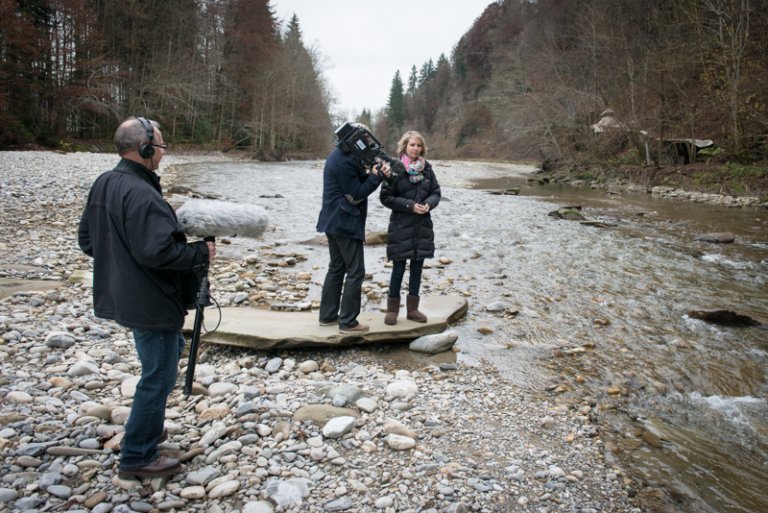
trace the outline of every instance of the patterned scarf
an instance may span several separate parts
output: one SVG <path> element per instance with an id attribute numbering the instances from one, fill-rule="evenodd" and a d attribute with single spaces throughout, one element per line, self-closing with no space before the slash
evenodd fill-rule
<path id="1" fill-rule="evenodd" d="M 410 182 L 415 184 L 425 179 L 423 172 L 425 167 L 425 159 L 421 157 L 417 157 L 415 160 L 411 160 L 407 155 L 403 155 L 400 160 L 405 166 Z"/>

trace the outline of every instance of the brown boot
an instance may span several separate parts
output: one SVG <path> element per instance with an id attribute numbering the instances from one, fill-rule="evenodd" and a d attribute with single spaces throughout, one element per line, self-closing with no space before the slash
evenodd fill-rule
<path id="1" fill-rule="evenodd" d="M 407 319 L 410 320 L 421 323 L 427 323 L 427 317 L 422 313 L 418 309 L 420 298 L 419 296 L 408 295 L 406 299 L 407 315 Z"/>
<path id="2" fill-rule="evenodd" d="M 388 325 L 395 325 L 397 322 L 397 318 L 399 313 L 400 303 L 400 297 L 394 298 L 388 297 L 387 302 L 387 312 L 384 319 L 384 323 Z"/>

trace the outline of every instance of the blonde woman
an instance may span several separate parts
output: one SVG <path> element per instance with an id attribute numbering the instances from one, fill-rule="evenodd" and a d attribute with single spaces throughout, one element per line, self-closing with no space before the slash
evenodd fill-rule
<path id="1" fill-rule="evenodd" d="M 407 131 L 398 142 L 397 153 L 406 170 L 401 176 L 383 183 L 380 193 L 380 202 L 391 210 L 388 232 L 387 258 L 393 262 L 385 320 L 388 325 L 396 324 L 400 306 L 400 292 L 407 261 L 410 260 L 408 291 L 406 302 L 406 319 L 425 324 L 427 317 L 419 310 L 421 277 L 424 259 L 434 257 L 434 235 L 431 212 L 440 203 L 441 193 L 439 184 L 430 164 L 426 159 L 426 144 L 423 136 L 417 131 Z"/>

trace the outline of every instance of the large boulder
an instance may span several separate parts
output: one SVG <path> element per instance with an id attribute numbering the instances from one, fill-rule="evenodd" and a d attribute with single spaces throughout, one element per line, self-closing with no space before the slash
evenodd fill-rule
<path id="1" fill-rule="evenodd" d="M 458 339 L 457 333 L 447 332 L 435 334 L 423 336 L 418 338 L 410 343 L 409 348 L 411 351 L 431 354 L 435 354 L 450 350 Z"/>

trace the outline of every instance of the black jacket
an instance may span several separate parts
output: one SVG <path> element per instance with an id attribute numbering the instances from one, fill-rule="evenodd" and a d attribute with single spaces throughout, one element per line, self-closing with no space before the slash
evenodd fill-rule
<path id="1" fill-rule="evenodd" d="M 325 164 L 323 178 L 323 203 L 316 227 L 317 231 L 336 236 L 346 237 L 361 240 L 365 240 L 365 227 L 367 212 L 367 197 L 376 190 L 382 180 L 380 176 L 368 173 L 360 160 L 335 148 L 328 157 Z"/>
<path id="2" fill-rule="evenodd" d="M 137 163 L 123 158 L 116 167 L 97 178 L 92 187 L 78 228 L 78 240 L 81 249 L 94 259 L 94 277 L 93 281 L 94 311 L 97 317 L 114 320 L 124 326 L 134 329 L 159 330 L 179 330 L 183 325 L 186 309 L 182 306 L 181 289 L 182 275 L 209 260 L 206 242 L 187 243 L 184 234 L 179 230 L 175 212 L 163 198 L 158 175 Z"/>
<path id="3" fill-rule="evenodd" d="M 435 255 L 434 234 L 431 213 L 439 204 L 441 197 L 441 190 L 431 166 L 427 161 L 424 172 L 425 179 L 417 183 L 411 183 L 406 174 L 401 175 L 391 183 L 385 182 L 380 191 L 380 199 L 381 203 L 392 210 L 388 228 L 387 259 L 394 260 L 431 258 Z M 430 205 L 430 211 L 423 215 L 413 213 L 412 208 L 414 203 L 425 203 Z"/>

